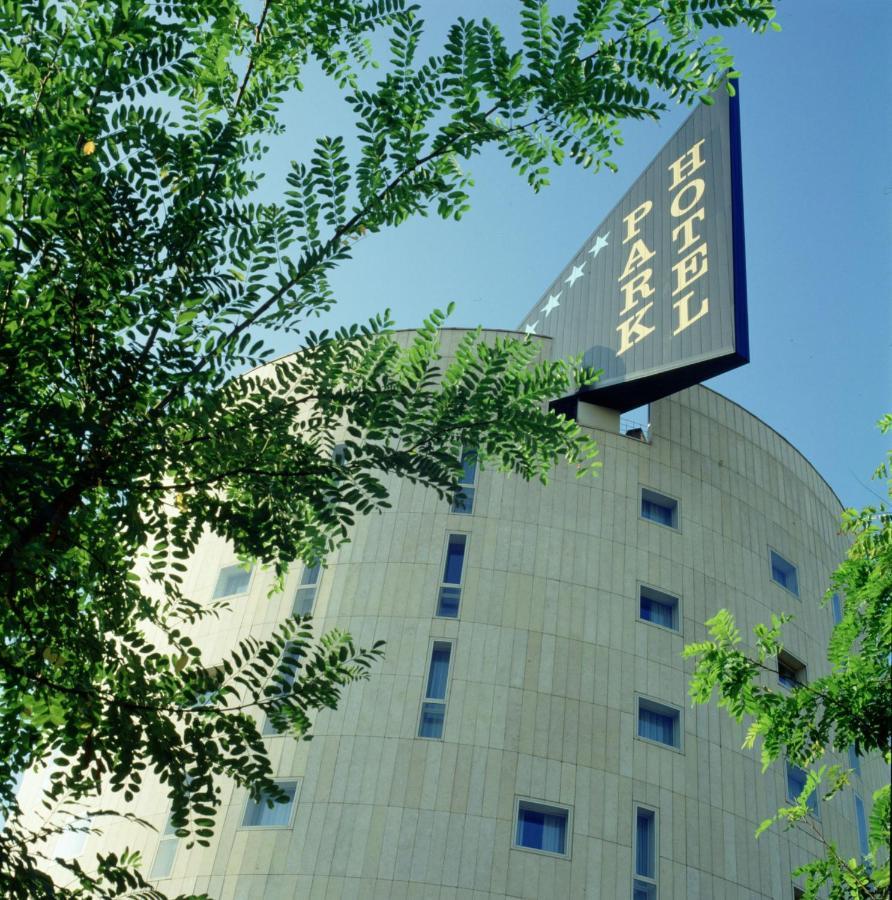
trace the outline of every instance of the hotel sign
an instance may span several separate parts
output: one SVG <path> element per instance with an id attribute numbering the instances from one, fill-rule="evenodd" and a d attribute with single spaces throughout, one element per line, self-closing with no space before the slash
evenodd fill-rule
<path id="1" fill-rule="evenodd" d="M 713 105 L 702 105 L 692 114 L 587 241 L 522 322 L 522 331 L 553 337 L 555 356 L 583 355 L 585 365 L 604 370 L 598 383 L 578 394 L 590 402 L 622 410 L 646 403 L 748 362 L 748 348 L 738 101 L 722 87 L 714 96 Z"/>

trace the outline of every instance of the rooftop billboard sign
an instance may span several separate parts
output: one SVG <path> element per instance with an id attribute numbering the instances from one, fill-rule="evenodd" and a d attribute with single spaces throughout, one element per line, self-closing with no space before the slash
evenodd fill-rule
<path id="1" fill-rule="evenodd" d="M 748 362 L 748 342 L 738 99 L 722 87 L 714 95 L 712 105 L 699 105 L 576 254 L 521 323 L 521 331 L 553 337 L 555 356 L 583 355 L 585 365 L 604 370 L 598 383 L 578 393 L 587 401 L 623 411 L 667 395 Z"/>

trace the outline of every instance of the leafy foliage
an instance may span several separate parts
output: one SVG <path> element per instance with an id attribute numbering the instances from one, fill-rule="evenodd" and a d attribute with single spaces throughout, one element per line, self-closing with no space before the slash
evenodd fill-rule
<path id="1" fill-rule="evenodd" d="M 221 775 L 259 796 L 277 792 L 256 719 L 260 711 L 305 737 L 315 710 L 335 705 L 342 687 L 367 674 L 381 647 L 356 648 L 347 634 L 315 638 L 300 618 L 283 622 L 271 636 L 250 638 L 211 673 L 189 628 L 221 608 L 183 590 L 187 561 L 205 531 L 228 539 L 241 557 L 283 575 L 294 560 L 316 561 L 347 537 L 355 516 L 386 507 L 389 479 L 402 476 L 454 497 L 461 446 L 477 447 L 480 463 L 541 480 L 560 457 L 593 472 L 595 447 L 572 423 L 546 411 L 547 401 L 594 377 L 571 363 L 538 363 L 535 344 L 466 338 L 452 362 L 439 360 L 438 331 L 445 317 L 435 312 L 406 348 L 391 337 L 386 317 L 332 334 L 308 331 L 308 321 L 334 302 L 327 276 L 350 256 L 354 241 L 418 214 L 459 218 L 468 207 L 471 178 L 463 165 L 486 145 L 495 145 L 535 190 L 545 185 L 551 164 L 608 165 L 621 119 L 658 117 L 668 97 L 687 103 L 710 97 L 731 61 L 711 28 L 740 25 L 763 31 L 775 15 L 770 0 L 580 0 L 572 17 L 552 16 L 543 1 L 521 1 L 521 43 L 513 48 L 491 20 L 455 22 L 439 54 L 420 58 L 423 29 L 418 7 L 401 0 L 264 1 L 249 10 L 233 0 L 5 0 L 0 5 L 0 504 L 0 809 L 9 821 L 0 835 L 0 891 L 10 896 L 52 895 L 38 833 L 27 833 L 14 798 L 13 775 L 53 760 L 48 806 L 90 800 L 108 788 L 130 798 L 150 771 L 167 785 L 179 834 L 205 843 L 215 823 Z M 258 202 L 266 136 L 282 133 L 281 113 L 309 66 L 317 66 L 338 85 L 355 119 L 355 136 L 320 135 L 309 158 L 292 162 L 281 203 Z M 68 863 L 74 883 L 54 896 L 100 896 L 147 890 L 127 852 L 90 873 Z M 303 350 L 271 367 L 263 330 L 294 334 Z M 346 450 L 335 460 L 330 451 L 346 428 Z"/>
<path id="2" fill-rule="evenodd" d="M 755 653 L 751 655 L 741 648 L 741 636 L 730 613 L 724 609 L 706 623 L 712 640 L 686 646 L 684 654 L 697 660 L 689 691 L 695 703 L 707 703 L 717 691 L 719 704 L 737 721 L 750 720 L 743 746 L 752 747 L 760 740 L 763 769 L 784 758 L 810 769 L 804 789 L 794 804 L 779 809 L 776 815 L 762 823 L 756 835 L 780 820 L 790 827 L 798 823 L 808 828 L 809 800 L 821 786 L 821 800 L 828 802 L 849 784 L 851 771 L 838 765 L 820 764 L 828 752 L 882 755 L 887 766 L 892 764 L 892 520 L 887 506 L 845 511 L 842 528 L 854 538 L 846 559 L 834 573 L 827 601 L 835 594 L 845 597 L 844 615 L 835 628 L 827 651 L 832 673 L 789 691 L 777 691 L 763 683 L 763 671 L 776 672 L 774 662 L 782 648 L 782 628 L 791 616 L 773 616 L 771 626 L 760 625 L 755 628 Z M 800 867 L 794 874 L 805 876 L 805 898 L 813 898 L 826 888 L 832 900 L 889 897 L 890 787 L 887 783 L 873 794 L 869 823 L 868 854 L 864 859 L 844 859 L 833 843 L 825 842 L 825 855 Z M 879 468 L 875 477 L 886 479 L 892 495 L 892 484 L 888 462 Z M 892 429 L 892 415 L 879 422 L 884 433 Z"/>

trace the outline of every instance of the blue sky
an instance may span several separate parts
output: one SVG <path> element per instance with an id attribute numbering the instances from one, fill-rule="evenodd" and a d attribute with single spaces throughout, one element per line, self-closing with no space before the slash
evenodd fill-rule
<path id="1" fill-rule="evenodd" d="M 888 113 L 892 84 L 887 60 L 892 40 L 892 5 L 883 0 L 782 0 L 777 18 L 784 30 L 759 37 L 740 31 L 727 36 L 741 73 L 741 112 L 751 364 L 705 383 L 745 407 L 780 432 L 813 462 L 847 506 L 871 503 L 882 488 L 869 480 L 889 444 L 873 426 L 890 405 L 890 365 L 892 246 L 892 120 Z M 536 196 L 495 152 L 474 159 L 469 166 L 476 179 L 471 211 L 459 222 L 417 218 L 393 230 L 363 239 L 332 280 L 340 303 L 319 325 L 336 325 L 363 320 L 387 307 L 400 327 L 413 327 L 433 308 L 457 303 L 450 325 L 513 328 L 689 113 L 678 107 L 658 123 L 633 123 L 624 128 L 625 144 L 613 156 L 621 171 L 593 174 L 570 165 L 553 171 L 551 187 Z M 310 77 L 306 92 L 283 110 L 289 130 L 269 158 L 270 191 L 288 158 L 305 153 L 315 135 L 342 133 L 349 126 L 336 95 Z M 507 25 L 517 14 L 511 0 L 421 0 L 432 49 L 456 15 L 489 16 Z M 294 350 L 294 335 L 275 340 L 277 353 Z"/>

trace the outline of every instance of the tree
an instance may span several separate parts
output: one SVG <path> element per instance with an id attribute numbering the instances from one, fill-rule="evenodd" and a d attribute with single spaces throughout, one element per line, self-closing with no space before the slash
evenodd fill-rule
<path id="1" fill-rule="evenodd" d="M 695 703 L 708 703 L 716 691 L 719 703 L 735 721 L 749 720 L 744 746 L 753 747 L 760 740 L 763 770 L 784 759 L 810 769 L 804 788 L 795 802 L 761 824 L 756 836 L 776 822 L 809 828 L 809 807 L 817 802 L 819 785 L 825 786 L 820 799 L 827 803 L 848 785 L 852 770 L 825 762 L 827 752 L 882 755 L 888 767 L 892 760 L 892 512 L 884 505 L 845 512 L 841 524 L 853 540 L 845 560 L 833 575 L 825 603 L 844 596 L 844 615 L 835 627 L 827 650 L 831 673 L 787 692 L 766 687 L 760 676 L 766 671 L 777 673 L 774 663 L 782 646 L 782 628 L 791 616 L 773 616 L 771 626 L 756 626 L 754 655 L 741 649 L 741 637 L 731 614 L 724 609 L 706 623 L 712 640 L 686 646 L 684 655 L 697 660 L 689 691 Z M 792 874 L 805 877 L 805 897 L 810 900 L 826 887 L 832 900 L 889 898 L 890 787 L 887 783 L 873 794 L 868 833 L 868 854 L 861 859 L 843 857 L 835 845 L 811 828 L 824 845 L 825 855 L 802 866 Z M 885 479 L 892 497 L 892 453 L 875 475 Z M 880 420 L 881 431 L 892 431 L 892 415 Z"/>
<path id="2" fill-rule="evenodd" d="M 94 874 L 69 863 L 76 887 L 54 891 L 15 804 L 14 774 L 52 758 L 57 766 L 47 803 L 78 802 L 109 788 L 129 798 L 150 769 L 168 786 L 176 829 L 201 843 L 213 829 L 219 776 L 228 776 L 257 796 L 277 793 L 252 707 L 306 737 L 313 711 L 336 703 L 342 686 L 366 674 L 381 648 L 355 648 L 348 634 L 314 640 L 305 621 L 288 620 L 269 639 L 247 641 L 214 673 L 187 635 L 190 624 L 218 610 L 182 591 L 184 564 L 204 531 L 227 538 L 245 561 L 272 568 L 280 579 L 295 559 L 314 562 L 347 537 L 354 517 L 386 506 L 388 478 L 409 478 L 449 497 L 457 488 L 461 448 L 475 447 L 481 463 L 542 480 L 559 457 L 593 471 L 595 447 L 570 421 L 546 411 L 546 402 L 595 377 L 572 362 L 538 363 L 533 343 L 467 341 L 449 366 L 439 361 L 436 312 L 407 349 L 393 341 L 386 316 L 334 334 L 310 332 L 309 323 L 334 303 L 328 273 L 350 258 L 352 243 L 417 214 L 461 218 L 472 179 L 462 165 L 487 145 L 495 145 L 536 191 L 546 183 L 550 164 L 607 165 L 623 118 L 658 118 L 668 97 L 687 104 L 709 99 L 731 64 L 714 28 L 741 25 L 763 32 L 775 15 L 770 0 L 580 0 L 572 17 L 552 16 L 541 0 L 520 3 L 521 44 L 514 49 L 491 21 L 456 21 L 438 55 L 418 59 L 423 26 L 418 8 L 400 0 L 262 1 L 255 10 L 230 0 L 11 0 L 0 6 L 0 296 L 2 427 L 0 458 L 0 809 L 9 819 L 0 839 L 0 888 L 8 895 L 107 896 L 142 884 L 130 855 L 104 858 Z M 353 136 L 319 136 L 310 158 L 292 162 L 281 203 L 257 200 L 265 136 L 282 132 L 279 114 L 311 65 L 335 81 L 356 121 Z M 301 354 L 264 369 L 271 353 L 258 335 L 266 328 L 294 335 Z M 332 459 L 332 443 L 346 432 L 346 451 Z M 388 63 L 375 74 L 382 46 Z"/>

